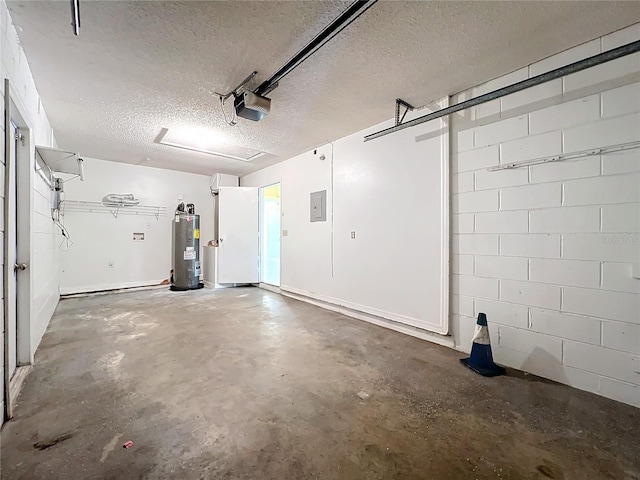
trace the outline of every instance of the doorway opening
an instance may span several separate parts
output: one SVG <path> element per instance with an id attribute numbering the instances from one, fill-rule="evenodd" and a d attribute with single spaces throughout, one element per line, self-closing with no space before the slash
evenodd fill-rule
<path id="1" fill-rule="evenodd" d="M 260 216 L 261 220 L 260 227 L 260 282 L 275 286 L 280 286 L 281 252 L 281 184 L 277 183 L 260 189 Z"/>

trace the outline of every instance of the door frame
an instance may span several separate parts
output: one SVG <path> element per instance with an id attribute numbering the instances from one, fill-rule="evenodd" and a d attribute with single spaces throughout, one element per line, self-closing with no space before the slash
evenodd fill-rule
<path id="1" fill-rule="evenodd" d="M 16 257 L 18 262 L 27 264 L 28 268 L 18 273 L 17 284 L 17 360 L 18 367 L 34 364 L 34 353 L 31 340 L 31 326 L 32 310 L 31 299 L 33 272 L 32 266 L 33 224 L 33 196 L 36 164 L 35 155 L 35 145 L 31 123 L 23 113 L 23 109 L 17 104 L 12 95 L 11 113 L 12 121 L 18 126 L 20 134 L 24 136 L 24 140 L 19 142 L 16 154 L 17 163 L 16 168 L 16 198 L 17 202 L 16 211 L 17 216 L 16 231 L 17 246 Z M 50 185 L 51 179 L 47 178 L 46 182 Z"/>
<path id="2" fill-rule="evenodd" d="M 260 284 L 264 284 L 273 287 L 279 288 L 282 281 L 282 265 L 283 237 L 282 233 L 283 229 L 283 194 L 282 181 L 281 180 L 259 187 L 259 200 L 258 204 L 259 212 L 259 226 L 258 230 L 259 242 L 259 277 Z M 280 244 L 280 251 L 279 260 L 280 264 L 279 275 L 279 285 L 274 285 L 264 281 L 262 267 L 263 253 L 262 249 L 263 231 L 262 227 L 264 218 L 264 204 L 263 193 L 265 189 L 275 185 L 280 185 L 280 226 L 279 230 Z"/>
<path id="3" fill-rule="evenodd" d="M 3 263 L 7 267 L 5 272 L 3 297 L 4 301 L 5 329 L 5 346 L 7 354 L 5 358 L 5 365 L 8 369 L 8 376 L 10 383 L 18 368 L 18 319 L 17 302 L 18 288 L 18 271 L 13 266 L 18 264 L 17 213 L 17 175 L 16 171 L 18 154 L 17 148 L 21 134 L 18 126 L 11 117 L 8 123 L 8 133 L 4 136 L 7 143 L 5 162 L 4 205 L 4 216 L 6 220 L 4 227 L 4 251 L 5 257 Z"/>
<path id="4" fill-rule="evenodd" d="M 8 229 L 15 230 L 16 263 L 26 263 L 29 267 L 17 275 L 15 295 L 16 329 L 16 368 L 32 364 L 34 359 L 31 342 L 31 328 L 32 308 L 31 295 L 32 289 L 31 258 L 32 254 L 33 234 L 31 227 L 33 223 L 33 193 L 35 170 L 35 143 L 33 138 L 32 123 L 26 114 L 27 110 L 8 79 L 4 79 L 5 115 L 3 123 L 5 131 L 5 174 L 8 165 L 15 173 L 15 205 L 9 205 L 4 221 L 5 239 L 13 235 L 7 235 Z M 8 374 L 8 347 L 7 325 L 9 320 L 5 314 L 4 363 L 4 378 L 5 396 L 4 400 L 5 418 L 10 419 L 13 415 L 11 401 L 15 389 L 22 385 L 14 383 L 14 389 Z M 15 165 L 11 165 L 11 145 L 15 140 L 7 129 L 11 130 L 11 121 L 15 124 L 24 138 L 17 142 Z M 3 277 L 5 285 L 13 273 L 13 265 L 7 265 L 7 248 L 3 251 L 4 265 Z M 6 302 L 14 300 L 5 296 L 4 312 L 7 312 Z"/>

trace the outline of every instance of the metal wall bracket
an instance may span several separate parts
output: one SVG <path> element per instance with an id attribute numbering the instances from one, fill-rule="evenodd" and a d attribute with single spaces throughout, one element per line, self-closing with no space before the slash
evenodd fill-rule
<path id="1" fill-rule="evenodd" d="M 397 97 L 395 108 L 395 124 L 396 126 L 400 125 L 409 111 L 414 111 L 415 107 L 401 99 Z M 405 108 L 404 113 L 402 113 L 402 117 L 400 116 L 401 112 L 401 108 Z"/>
<path id="2" fill-rule="evenodd" d="M 258 72 L 254 71 L 246 77 L 243 81 L 232 90 L 228 93 L 224 94 L 218 92 L 214 92 L 215 95 L 219 97 L 222 103 L 226 102 L 227 99 L 233 95 L 235 97 L 239 96 L 242 91 L 248 82 L 251 81 Z"/>
<path id="3" fill-rule="evenodd" d="M 74 176 L 66 181 L 68 181 L 74 178 L 80 178 L 82 182 L 84 178 L 83 159 L 79 157 L 78 153 L 64 151 L 53 148 L 35 145 L 37 166 L 36 171 L 48 171 L 50 178 L 55 173 L 60 173 L 72 175 Z"/>

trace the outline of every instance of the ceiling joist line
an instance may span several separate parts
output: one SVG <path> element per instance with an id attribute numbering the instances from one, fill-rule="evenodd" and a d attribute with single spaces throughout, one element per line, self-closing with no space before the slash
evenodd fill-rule
<path id="1" fill-rule="evenodd" d="M 436 111 L 431 113 L 403 123 L 397 123 L 398 115 L 396 113 L 396 125 L 368 135 L 363 138 L 365 142 L 408 128 L 424 123 L 476 106 L 483 104 L 502 97 L 528 89 L 544 83 L 606 63 L 640 51 L 640 40 L 639 40 L 553 70 L 479 96 Z M 396 103 L 396 112 L 398 107 Z"/>

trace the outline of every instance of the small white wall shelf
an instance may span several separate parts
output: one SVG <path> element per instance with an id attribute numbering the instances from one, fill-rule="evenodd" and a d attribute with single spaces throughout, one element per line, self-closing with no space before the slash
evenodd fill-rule
<path id="1" fill-rule="evenodd" d="M 63 200 L 61 208 L 62 212 L 71 211 L 93 213 L 111 213 L 116 219 L 120 214 L 133 215 L 154 216 L 158 219 L 167 216 L 168 210 L 166 206 L 137 205 L 135 206 L 115 206 L 105 205 L 100 202 L 83 201 L 73 200 Z"/>
<path id="2" fill-rule="evenodd" d="M 37 161 L 40 166 L 39 170 L 47 169 L 51 173 L 60 173 L 69 174 L 84 180 L 83 159 L 79 157 L 78 153 L 69 152 L 47 147 L 40 146 L 36 146 L 36 151 Z"/>

